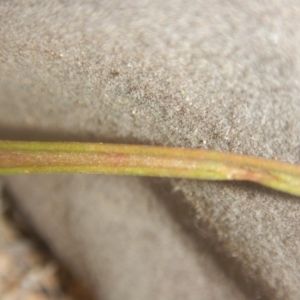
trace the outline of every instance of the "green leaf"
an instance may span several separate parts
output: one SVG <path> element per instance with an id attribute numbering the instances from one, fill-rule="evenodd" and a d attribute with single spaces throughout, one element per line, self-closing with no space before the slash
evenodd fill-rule
<path id="1" fill-rule="evenodd" d="M 209 180 L 238 180 L 255 182 L 268 187 L 294 195 L 300 196 L 300 166 L 264 159 L 241 155 L 194 149 L 159 147 L 132 145 L 108 144 L 76 143 L 25 142 L 0 141 L 0 174 L 4 175 L 13 174 L 38 173 L 91 173 L 150 176 L 185 178 Z"/>

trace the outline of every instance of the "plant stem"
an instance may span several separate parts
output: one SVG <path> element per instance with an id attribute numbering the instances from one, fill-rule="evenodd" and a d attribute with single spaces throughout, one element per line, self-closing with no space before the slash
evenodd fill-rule
<path id="1" fill-rule="evenodd" d="M 31 142 L 22 142 L 0 141 L 0 174 L 4 175 L 13 174 L 38 173 L 92 173 L 148 176 L 171 177 L 212 180 L 238 180 L 255 182 L 268 187 L 294 195 L 300 196 L 300 166 L 247 156 L 195 149 L 142 146 L 111 144 L 69 143 Z"/>

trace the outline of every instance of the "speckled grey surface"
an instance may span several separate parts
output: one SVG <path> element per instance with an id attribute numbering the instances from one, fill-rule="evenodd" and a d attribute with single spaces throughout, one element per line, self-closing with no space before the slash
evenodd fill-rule
<path id="1" fill-rule="evenodd" d="M 195 147 L 255 155 L 300 164 L 300 1 L 159 1 L 78 1 L 15 1 L 0 2 L 0 137 L 14 139 L 75 140 L 106 141 Z M 219 299 L 224 290 L 224 300 L 230 291 L 239 299 L 245 297 L 264 299 L 296 299 L 300 297 L 298 286 L 300 279 L 300 246 L 299 237 L 300 203 L 298 199 L 249 184 L 218 183 L 182 180 L 113 179 L 110 185 L 123 187 L 110 190 L 112 198 L 117 199 L 124 193 L 129 199 L 142 199 L 148 203 L 156 202 L 154 212 L 145 206 L 145 215 L 131 228 L 132 211 L 109 209 L 110 202 L 97 186 L 106 187 L 108 179 L 102 177 L 55 176 L 13 177 L 6 180 L 17 199 L 55 249 L 62 255 L 66 243 L 70 249 L 79 249 L 81 259 L 75 260 L 76 254 L 68 256 L 75 267 L 80 260 L 85 261 L 84 273 L 92 278 L 97 289 L 104 299 L 120 299 L 122 294 L 134 299 L 175 299 L 174 286 L 179 299 Z M 139 262 L 146 258 L 137 245 L 143 244 L 141 229 L 146 221 L 151 219 L 157 228 L 152 230 L 160 241 L 168 239 L 151 257 L 163 257 L 154 264 L 119 264 L 120 257 L 119 248 L 138 255 Z M 90 199 L 95 199 L 92 206 L 113 215 L 124 214 L 116 229 L 106 221 L 77 210 Z M 206 257 L 199 265 L 177 259 L 174 243 L 189 248 L 182 238 L 187 238 L 198 250 L 180 250 L 192 256 Z M 53 212 L 59 210 L 73 210 L 81 225 L 76 228 Z M 182 278 L 182 285 L 173 284 L 168 257 Z M 92 243 L 98 230 L 108 225 L 107 236 L 98 243 Z M 124 244 L 118 237 L 122 232 L 138 236 Z M 71 226 L 73 234 L 78 231 L 78 239 L 68 240 L 67 229 Z M 199 297 L 200 281 L 207 286 L 208 293 Z M 151 217 L 164 209 L 166 214 L 159 222 Z M 144 200 L 142 187 L 157 200 Z M 109 258 L 100 255 L 103 245 L 108 245 Z M 155 282 L 158 270 L 165 270 L 164 279 Z M 167 202 L 176 194 L 175 209 Z M 127 183 L 132 194 L 125 194 Z M 48 203 L 50 209 L 45 211 L 43 203 Z M 146 294 L 138 294 L 139 288 Z M 180 234 L 175 230 L 180 225 Z M 216 281 L 211 278 L 223 278 Z"/>

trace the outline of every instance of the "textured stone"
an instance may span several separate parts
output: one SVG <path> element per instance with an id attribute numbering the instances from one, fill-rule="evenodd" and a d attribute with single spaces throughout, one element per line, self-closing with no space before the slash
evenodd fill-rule
<path id="1" fill-rule="evenodd" d="M 82 1 L 41 1 L 3 1 L 0 5 L 0 137 L 10 139 L 103 141 L 195 147 L 247 154 L 300 163 L 300 75 L 300 32 L 300 7 L 298 1 L 170 1 Z M 199 299 L 240 299 L 244 297 L 274 299 L 295 299 L 300 297 L 298 287 L 300 278 L 299 199 L 250 184 L 178 180 L 161 180 L 95 176 L 64 175 L 11 177 L 6 180 L 19 203 L 55 250 L 85 276 L 89 275 L 96 291 L 105 299 L 177 299 Z"/>

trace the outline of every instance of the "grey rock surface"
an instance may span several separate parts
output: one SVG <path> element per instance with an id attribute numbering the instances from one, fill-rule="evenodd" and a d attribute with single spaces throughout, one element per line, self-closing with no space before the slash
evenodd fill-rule
<path id="1" fill-rule="evenodd" d="M 0 138 L 12 139 L 102 141 L 204 148 L 272 158 L 294 163 L 300 163 L 300 11 L 299 1 L 171 1 L 92 1 L 36 1 L 24 2 L 16 0 L 0 2 Z M 11 177 L 4 179 L 22 208 L 30 217 L 40 232 L 56 251 L 80 273 L 90 278 L 91 283 L 101 299 L 244 299 L 296 299 L 300 297 L 298 286 L 300 280 L 299 199 L 246 183 L 228 183 L 182 180 L 161 180 L 77 175 Z"/>

